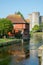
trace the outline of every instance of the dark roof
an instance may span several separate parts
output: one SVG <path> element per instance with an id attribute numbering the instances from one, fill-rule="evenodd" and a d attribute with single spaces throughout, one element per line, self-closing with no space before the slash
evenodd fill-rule
<path id="1" fill-rule="evenodd" d="M 14 23 L 26 23 L 24 19 L 19 15 L 17 14 L 13 14 L 15 15 L 11 15 L 7 16 L 7 19 L 11 20 L 13 24 Z"/>

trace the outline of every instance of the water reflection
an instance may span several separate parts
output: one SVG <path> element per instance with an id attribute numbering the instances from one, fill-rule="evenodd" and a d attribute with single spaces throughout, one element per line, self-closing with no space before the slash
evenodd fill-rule
<path id="1" fill-rule="evenodd" d="M 9 65 L 39 65 L 38 50 L 38 48 L 41 44 L 42 46 L 42 37 L 39 38 L 38 36 L 33 36 L 33 38 L 29 41 L 23 41 L 22 39 L 21 43 L 17 43 L 16 45 L 14 41 L 14 44 L 6 47 L 3 48 L 10 54 L 11 58 L 11 63 L 10 61 Z M 6 53 L 6 52 L 5 51 L 5 53 Z"/>
<path id="2" fill-rule="evenodd" d="M 12 55 L 16 55 L 14 56 L 18 55 L 16 56 L 22 56 L 26 57 L 26 54 L 29 53 L 29 41 L 24 41 L 26 42 L 22 41 L 20 42 L 22 43 L 19 43 L 12 45 L 8 47 L 8 52 Z"/>
<path id="3" fill-rule="evenodd" d="M 17 56 L 15 57 L 20 59 L 19 60 L 19 62 L 16 61 L 18 61 L 17 58 L 14 63 L 13 60 L 11 64 L 13 63 L 17 65 L 17 64 L 20 65 L 39 65 L 39 62 L 37 50 L 36 47 L 37 49 L 37 45 L 34 45 L 36 44 L 32 41 L 34 40 L 30 41 L 30 45 L 28 40 L 28 43 L 26 40 L 25 43 L 22 39 L 22 45 L 19 46 L 19 49 L 21 46 L 21 49 L 24 53 L 25 57 L 28 53 L 28 58 L 27 59 L 25 58 L 26 59 L 23 58 L 20 62 L 21 57 L 17 57 Z M 14 56 L 12 60 L 15 59 Z M 32 42 L 32 43 L 31 44 L 31 42 Z M 17 47 L 16 46 L 16 48 L 17 48 Z"/>

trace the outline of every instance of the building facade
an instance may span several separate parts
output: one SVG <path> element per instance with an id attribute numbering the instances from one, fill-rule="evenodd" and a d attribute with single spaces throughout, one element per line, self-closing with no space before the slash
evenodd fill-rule
<path id="1" fill-rule="evenodd" d="M 29 21 L 30 25 L 30 31 L 32 28 L 32 14 L 29 14 L 29 18 L 30 22 Z"/>
<path id="2" fill-rule="evenodd" d="M 7 20 L 8 18 L 13 24 L 13 29 L 15 33 L 14 34 L 18 33 L 20 31 L 23 36 L 23 38 L 28 38 L 29 32 L 29 23 L 25 20 L 19 15 L 17 14 L 13 14 L 15 15 L 11 15 L 7 16 Z M 28 34 L 27 32 L 28 30 Z M 27 34 L 24 34 L 25 33 Z"/>
<path id="3" fill-rule="evenodd" d="M 43 23 L 43 16 L 40 16 L 40 23 Z"/>
<path id="4" fill-rule="evenodd" d="M 40 13 L 38 12 L 33 12 L 32 15 L 32 25 L 33 23 L 32 28 L 35 26 L 33 25 L 39 25 L 39 21 Z"/>
<path id="5" fill-rule="evenodd" d="M 40 12 L 34 12 L 31 14 L 29 14 L 30 24 L 30 32 L 34 26 L 35 25 L 40 25 L 43 21 L 43 16 L 40 16 Z"/>

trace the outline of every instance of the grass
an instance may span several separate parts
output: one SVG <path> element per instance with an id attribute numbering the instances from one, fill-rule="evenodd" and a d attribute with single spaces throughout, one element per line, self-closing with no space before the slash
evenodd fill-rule
<path id="1" fill-rule="evenodd" d="M 19 42 L 17 43 L 21 42 L 21 39 L 14 39 L 8 38 L 10 39 L 4 38 L 6 39 L 1 38 L 0 41 L 0 47 L 3 47 L 5 44 L 5 46 L 15 43 Z"/>
<path id="2" fill-rule="evenodd" d="M 5 42 L 11 41 L 15 40 L 16 41 L 21 39 L 10 39 L 4 38 L 6 39 L 1 38 L 0 41 L 0 43 Z"/>
<path id="3" fill-rule="evenodd" d="M 0 41 L 0 43 L 5 42 L 11 41 L 16 39 L 10 39 L 4 38 L 6 39 L 1 38 Z"/>

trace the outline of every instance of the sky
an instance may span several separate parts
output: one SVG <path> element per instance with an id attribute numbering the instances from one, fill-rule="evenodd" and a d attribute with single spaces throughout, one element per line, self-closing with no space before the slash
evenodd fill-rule
<path id="1" fill-rule="evenodd" d="M 43 15 L 43 0 L 0 0 L 0 18 L 4 18 L 11 14 L 15 14 L 13 13 L 20 11 L 26 19 L 27 17 L 28 19 L 29 14 L 31 14 L 33 12 L 40 12 L 40 15 Z"/>

